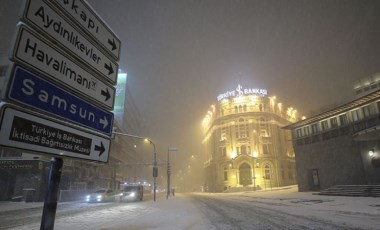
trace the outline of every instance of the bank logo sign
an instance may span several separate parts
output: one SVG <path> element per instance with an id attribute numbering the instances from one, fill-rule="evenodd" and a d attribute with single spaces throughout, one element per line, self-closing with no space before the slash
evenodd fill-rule
<path id="1" fill-rule="evenodd" d="M 267 96 L 267 94 L 268 94 L 266 89 L 254 88 L 244 88 L 239 83 L 235 90 L 227 91 L 224 93 L 218 95 L 217 100 L 220 101 L 224 99 L 226 99 L 234 97 L 248 95 Z"/>

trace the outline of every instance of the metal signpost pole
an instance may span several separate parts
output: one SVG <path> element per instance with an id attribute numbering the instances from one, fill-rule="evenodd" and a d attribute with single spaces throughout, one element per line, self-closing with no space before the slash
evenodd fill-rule
<path id="1" fill-rule="evenodd" d="M 59 185 L 61 177 L 63 163 L 63 159 L 59 158 L 52 158 L 51 161 L 48 180 L 48 184 L 47 191 L 46 191 L 44 204 L 41 222 L 40 229 L 43 230 L 47 230 L 54 229 L 54 224 L 56 211 L 57 207 L 58 195 Z"/>

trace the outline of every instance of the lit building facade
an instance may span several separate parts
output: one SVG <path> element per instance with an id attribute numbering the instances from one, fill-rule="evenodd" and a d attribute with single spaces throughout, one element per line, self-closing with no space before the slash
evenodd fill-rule
<path id="1" fill-rule="evenodd" d="M 244 88 L 239 84 L 236 90 L 228 91 L 218 96 L 216 105 L 212 105 L 202 123 L 204 133 L 203 142 L 206 162 L 204 163 L 205 173 L 205 181 L 204 190 L 210 192 L 239 191 L 246 190 L 267 189 L 274 187 L 296 184 L 295 156 L 290 138 L 290 132 L 280 128 L 298 120 L 297 111 L 292 108 L 284 108 L 282 103 L 277 103 L 275 96 L 271 97 L 267 95 L 267 90 L 261 89 Z"/>
<path id="2" fill-rule="evenodd" d="M 366 91 L 368 94 L 342 105 L 309 118 L 290 125 L 284 128 L 292 130 L 292 138 L 296 156 L 298 179 L 297 177 L 299 191 L 308 191 L 324 189 L 337 185 L 365 185 L 380 184 L 380 90 L 370 92 L 370 89 L 376 89 L 378 82 L 374 84 L 355 87 L 357 95 Z"/>

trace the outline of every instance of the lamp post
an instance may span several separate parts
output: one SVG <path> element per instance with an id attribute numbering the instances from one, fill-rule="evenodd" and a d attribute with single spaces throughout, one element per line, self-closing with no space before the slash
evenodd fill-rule
<path id="1" fill-rule="evenodd" d="M 154 151 L 153 169 L 154 187 L 154 201 L 156 201 L 156 179 L 158 175 L 158 170 L 156 154 L 156 147 L 153 141 L 148 138 L 135 135 L 128 134 L 126 133 L 122 133 L 114 131 L 113 132 L 114 135 L 118 135 L 125 136 L 137 139 L 142 139 L 146 141 L 150 141 L 148 142 L 153 145 Z"/>
<path id="2" fill-rule="evenodd" d="M 169 153 L 172 151 L 177 151 L 177 148 L 175 147 L 168 147 L 167 158 L 167 194 L 166 198 L 168 199 L 168 198 L 170 194 L 171 187 L 170 186 L 170 175 L 171 173 L 170 168 Z"/>
<path id="3" fill-rule="evenodd" d="M 253 162 L 253 175 L 254 187 L 254 191 L 256 191 L 256 176 L 255 171 L 256 163 L 255 161 L 258 156 L 258 152 L 256 151 L 255 150 L 252 154 Z"/>

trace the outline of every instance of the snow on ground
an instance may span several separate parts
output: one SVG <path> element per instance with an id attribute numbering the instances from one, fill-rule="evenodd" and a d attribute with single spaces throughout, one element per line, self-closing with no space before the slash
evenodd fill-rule
<path id="1" fill-rule="evenodd" d="M 200 206 L 185 194 L 178 194 L 174 197 L 170 197 L 167 201 L 165 198 L 161 198 L 154 202 L 152 200 L 111 207 L 94 212 L 83 212 L 79 214 L 63 217 L 62 218 L 57 215 L 54 228 L 58 230 L 75 229 L 158 229 L 216 229 L 199 209 Z M 380 198 L 362 197 L 324 196 L 318 195 L 314 195 L 310 192 L 297 192 L 297 187 L 286 187 L 286 188 L 252 192 L 226 193 L 211 194 L 205 193 L 199 193 L 198 195 L 234 200 L 238 202 L 250 202 L 257 206 L 261 206 L 288 213 L 301 216 L 315 217 L 321 219 L 331 220 L 339 223 L 343 226 L 354 228 L 369 229 L 380 229 Z M 10 205 L 5 205 L 5 203 L 0 203 L 0 210 L 8 210 L 40 205 L 42 208 L 42 203 L 25 203 L 21 202 Z M 41 224 L 37 223 L 31 225 L 27 225 L 22 228 L 16 229 L 39 229 Z"/>
<path id="2" fill-rule="evenodd" d="M 380 229 L 380 198 L 372 197 L 358 197 L 336 196 L 331 196 L 313 195 L 313 192 L 298 192 L 297 186 L 292 186 L 272 190 L 251 192 L 245 192 L 226 194 L 215 194 L 218 196 L 243 201 L 241 202 L 253 201 L 256 206 L 270 207 L 272 209 L 296 215 L 308 217 L 313 217 L 337 223 L 340 223 L 341 226 L 345 226 L 353 228 L 372 229 Z M 263 206 L 259 204 L 263 202 Z"/>

